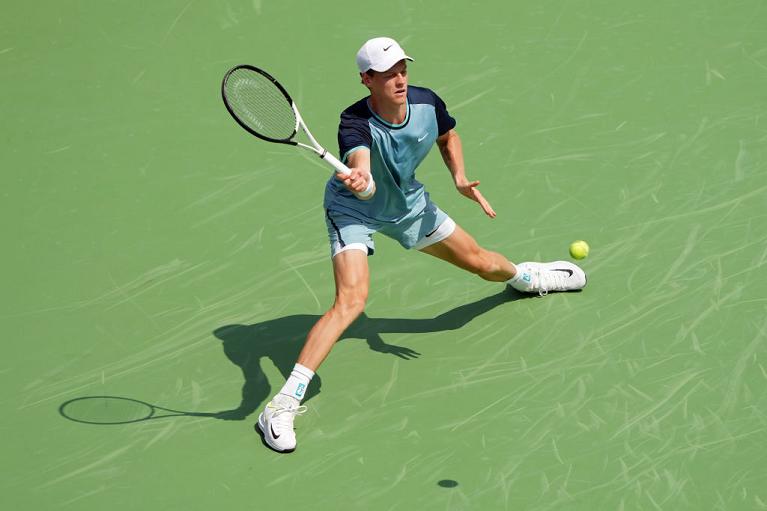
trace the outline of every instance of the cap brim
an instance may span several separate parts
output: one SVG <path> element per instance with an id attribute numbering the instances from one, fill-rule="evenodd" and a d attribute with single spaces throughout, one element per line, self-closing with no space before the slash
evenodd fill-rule
<path id="1" fill-rule="evenodd" d="M 405 60 L 414 61 L 414 59 L 406 55 L 402 54 L 403 55 L 396 55 L 375 67 L 371 66 L 370 69 L 377 72 L 382 72 L 386 71 L 390 69 L 400 61 Z"/>

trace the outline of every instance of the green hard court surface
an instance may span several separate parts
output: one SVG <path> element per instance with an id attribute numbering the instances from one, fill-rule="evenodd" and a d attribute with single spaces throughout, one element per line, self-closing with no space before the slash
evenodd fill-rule
<path id="1" fill-rule="evenodd" d="M 606 0 L 319 2 L 257 0 L 41 1 L 7 0 L 0 21 L 0 192 L 2 196 L 2 355 L 0 359 L 1 508 L 9 510 L 361 509 L 366 510 L 767 510 L 767 5 L 761 0 L 610 1 Z M 378 237 L 367 312 L 346 334 L 320 369 L 305 415 L 296 421 L 299 447 L 291 456 L 268 451 L 252 427 L 265 400 L 282 385 L 309 327 L 332 302 L 333 288 L 321 201 L 327 170 L 318 159 L 253 138 L 234 124 L 219 99 L 220 78 L 234 64 L 251 63 L 268 69 L 289 87 L 318 140 L 334 150 L 338 113 L 365 93 L 356 76 L 354 53 L 365 39 L 381 34 L 398 38 L 412 57 L 410 83 L 429 86 L 442 95 L 459 124 L 470 178 L 476 178 L 499 216 L 490 221 L 475 204 L 457 195 L 435 149 L 418 171 L 434 200 L 484 245 L 516 261 L 565 259 L 572 239 L 589 240 L 588 287 L 583 292 L 528 299 Z M 166 408 L 146 420 L 144 403 Z"/>

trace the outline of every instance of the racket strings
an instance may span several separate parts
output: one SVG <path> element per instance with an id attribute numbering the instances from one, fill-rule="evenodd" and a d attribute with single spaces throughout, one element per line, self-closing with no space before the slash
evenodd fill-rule
<path id="1" fill-rule="evenodd" d="M 255 71 L 248 69 L 237 69 L 227 79 L 224 90 L 228 104 L 232 109 L 236 117 L 250 129 L 262 136 L 277 140 L 288 140 L 295 134 L 296 126 L 296 118 L 295 113 L 289 101 L 275 83 L 267 77 Z"/>

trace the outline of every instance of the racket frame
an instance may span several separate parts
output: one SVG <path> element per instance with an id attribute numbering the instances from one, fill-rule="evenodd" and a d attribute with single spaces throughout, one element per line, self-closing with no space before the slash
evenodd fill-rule
<path id="1" fill-rule="evenodd" d="M 231 68 L 225 75 L 221 87 L 222 99 L 229 113 L 241 127 L 256 137 L 269 142 L 280 143 L 300 147 L 313 152 L 326 162 L 335 170 L 346 177 L 352 173 L 348 167 L 320 145 L 311 133 L 304 121 L 295 103 L 287 91 L 277 79 L 262 69 L 251 65 L 242 64 Z M 284 139 L 271 138 L 257 132 L 241 120 L 229 103 L 226 92 L 226 86 L 230 76 L 239 69 L 245 69 L 259 73 L 271 81 L 285 98 L 292 108 L 296 120 L 293 132 L 290 136 Z M 369 199 L 375 191 L 375 185 L 371 174 L 366 191 L 354 194 L 363 199 Z M 293 139 L 298 133 L 300 127 L 312 145 L 308 145 Z"/>

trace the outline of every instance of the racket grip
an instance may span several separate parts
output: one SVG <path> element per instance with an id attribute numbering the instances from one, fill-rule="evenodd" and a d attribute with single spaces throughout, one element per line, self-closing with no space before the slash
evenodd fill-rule
<path id="1" fill-rule="evenodd" d="M 326 151 L 320 156 L 338 172 L 347 176 L 351 174 L 350 169 L 343 163 L 336 158 L 329 152 Z M 354 193 L 356 197 L 362 200 L 369 200 L 375 193 L 376 187 L 373 179 L 371 175 L 366 189 L 362 192 Z"/>

